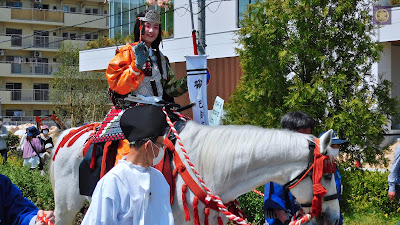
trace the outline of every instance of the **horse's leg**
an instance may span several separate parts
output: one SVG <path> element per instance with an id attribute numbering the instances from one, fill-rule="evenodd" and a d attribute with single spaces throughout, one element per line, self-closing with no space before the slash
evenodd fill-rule
<path id="1" fill-rule="evenodd" d="M 63 149 L 64 151 L 60 151 L 55 160 L 54 165 L 54 187 L 55 206 L 56 204 L 55 211 L 56 225 L 70 225 L 73 221 L 78 213 L 84 205 L 86 198 L 79 193 L 79 179 L 78 175 L 79 171 L 79 164 L 82 158 L 74 154 L 69 154 L 72 152 L 65 151 L 69 149 Z"/>

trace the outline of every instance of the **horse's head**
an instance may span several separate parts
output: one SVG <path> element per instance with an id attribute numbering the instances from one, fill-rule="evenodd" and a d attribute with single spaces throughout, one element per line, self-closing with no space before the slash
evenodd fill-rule
<path id="1" fill-rule="evenodd" d="M 323 135 L 319 140 L 316 140 L 315 149 L 310 149 L 310 154 L 309 165 L 307 169 L 303 171 L 300 175 L 296 174 L 291 178 L 292 180 L 286 184 L 299 203 L 303 206 L 304 211 L 313 215 L 316 220 L 316 224 L 320 224 L 337 225 L 339 221 L 340 211 L 334 174 L 336 169 L 333 157 L 330 154 L 330 145 L 332 137 L 332 129 Z"/>

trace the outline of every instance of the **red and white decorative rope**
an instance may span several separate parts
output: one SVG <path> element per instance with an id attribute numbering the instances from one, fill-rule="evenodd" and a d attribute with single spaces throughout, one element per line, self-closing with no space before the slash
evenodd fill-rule
<path id="1" fill-rule="evenodd" d="M 301 219 L 294 220 L 289 223 L 289 225 L 301 225 L 301 224 L 310 222 L 312 218 L 312 215 L 310 214 L 305 214 L 305 215 L 300 218 Z"/>
<path id="2" fill-rule="evenodd" d="M 221 199 L 217 196 L 212 194 L 210 190 L 207 187 L 205 183 L 198 172 L 197 172 L 188 155 L 180 138 L 169 117 L 167 112 L 166 111 L 163 107 L 163 111 L 166 116 L 167 123 L 168 123 L 171 129 L 174 133 L 180 146 L 185 158 L 193 172 L 194 172 L 197 178 L 207 194 L 206 201 L 212 201 L 216 202 L 219 209 L 228 219 L 237 223 L 238 224 L 242 224 L 249 225 L 243 218 L 239 217 L 228 211 L 228 210 L 223 203 Z"/>
<path id="3" fill-rule="evenodd" d="M 263 197 L 264 197 L 264 193 L 261 192 L 256 190 L 257 189 L 253 189 L 252 191 L 257 194 L 262 196 Z"/>

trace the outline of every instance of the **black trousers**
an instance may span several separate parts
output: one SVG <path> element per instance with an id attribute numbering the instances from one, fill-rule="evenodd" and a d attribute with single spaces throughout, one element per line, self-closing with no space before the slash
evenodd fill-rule
<path id="1" fill-rule="evenodd" d="M 1 151 L 0 149 L 0 153 L 3 158 L 3 165 L 6 163 L 7 159 L 7 155 L 8 149 L 2 149 Z"/>

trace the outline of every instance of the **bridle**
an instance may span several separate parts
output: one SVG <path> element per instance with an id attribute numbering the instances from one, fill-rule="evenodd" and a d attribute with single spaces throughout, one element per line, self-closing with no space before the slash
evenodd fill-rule
<path id="1" fill-rule="evenodd" d="M 320 140 L 316 138 L 313 142 L 309 140 L 309 154 L 308 165 L 306 169 L 302 171 L 299 175 L 285 184 L 284 187 L 288 189 L 292 189 L 304 179 L 304 178 L 309 177 L 312 179 L 313 185 L 313 194 L 314 196 L 312 202 L 306 203 L 301 204 L 302 207 L 311 207 L 312 214 L 316 217 L 318 217 L 321 215 L 322 207 L 322 198 L 327 201 L 338 199 L 338 194 L 336 193 L 332 195 L 326 196 L 327 191 L 321 184 L 320 182 L 323 174 L 334 174 L 336 171 L 336 165 L 334 161 L 330 156 L 320 154 L 319 143 Z"/>

